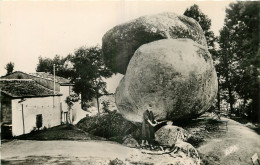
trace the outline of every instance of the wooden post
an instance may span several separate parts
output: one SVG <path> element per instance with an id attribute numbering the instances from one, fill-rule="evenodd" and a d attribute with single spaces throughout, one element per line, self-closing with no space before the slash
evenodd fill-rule
<path id="1" fill-rule="evenodd" d="M 54 84 L 53 82 L 53 96 L 54 94 L 53 99 L 53 109 L 55 106 L 55 84 L 56 86 L 55 81 L 55 63 L 53 66 L 54 79 L 53 80 Z"/>
<path id="2" fill-rule="evenodd" d="M 62 102 L 60 102 L 60 113 L 61 111 L 60 115 L 61 114 L 60 119 L 61 121 L 60 120 L 62 126 L 62 113 L 63 115 L 62 106 Z"/>
<path id="3" fill-rule="evenodd" d="M 25 134 L 25 129 L 24 118 L 23 105 L 22 103 L 22 115 L 23 127 L 23 134 Z"/>
<path id="4" fill-rule="evenodd" d="M 54 88 L 53 93 L 55 96 L 55 84 L 56 86 L 55 81 L 55 65 L 54 63 L 53 69 L 54 77 L 54 81 L 53 79 L 54 83 Z"/>

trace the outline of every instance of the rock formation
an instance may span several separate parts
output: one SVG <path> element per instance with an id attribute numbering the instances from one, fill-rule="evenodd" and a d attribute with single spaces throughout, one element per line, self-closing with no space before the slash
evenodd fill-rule
<path id="1" fill-rule="evenodd" d="M 217 90 L 217 78 L 215 69 L 213 65 L 213 61 L 206 47 L 201 45 L 190 39 L 163 39 L 145 44 L 138 48 L 131 59 L 124 77 L 120 82 L 115 94 L 117 107 L 120 113 L 127 119 L 131 121 L 141 122 L 143 113 L 146 109 L 148 104 L 152 104 L 154 110 L 153 111 L 156 119 L 165 119 L 177 121 L 182 120 L 186 120 L 194 118 L 203 113 L 211 106 L 216 96 Z"/>
<path id="2" fill-rule="evenodd" d="M 179 15 L 172 13 L 163 13 L 155 15 L 144 16 L 134 20 L 127 23 L 116 26 L 110 30 L 103 36 L 102 41 L 102 48 L 104 60 L 107 65 L 115 72 L 118 72 L 122 74 L 125 74 L 128 64 L 134 53 L 141 45 L 154 41 L 164 39 L 189 38 L 198 43 L 206 47 L 207 47 L 206 39 L 202 30 L 200 26 L 196 21 L 191 18 L 185 16 Z"/>
<path id="3" fill-rule="evenodd" d="M 138 148 L 140 147 L 139 143 L 135 140 L 131 134 L 126 136 L 122 139 L 123 141 L 123 143 L 122 144 L 128 147 L 137 148 Z"/>
<path id="4" fill-rule="evenodd" d="M 162 127 L 157 131 L 155 133 L 155 139 L 160 145 L 172 147 L 175 143 L 177 139 L 178 133 L 178 131 L 182 132 L 182 133 L 184 136 L 185 137 L 180 140 L 184 141 L 188 141 L 187 140 L 191 135 L 184 129 L 183 128 L 171 125 L 167 125 Z"/>

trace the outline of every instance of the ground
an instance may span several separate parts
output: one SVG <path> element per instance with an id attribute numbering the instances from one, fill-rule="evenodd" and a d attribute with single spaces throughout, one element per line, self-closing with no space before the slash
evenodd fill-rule
<path id="1" fill-rule="evenodd" d="M 117 158 L 132 164 L 162 164 L 173 163 L 176 159 L 166 155 L 150 155 L 139 149 L 126 147 L 114 142 L 102 140 L 92 140 L 91 135 L 85 133 L 73 127 L 68 129 L 64 126 L 66 128 L 59 128 L 60 132 L 58 137 L 64 136 L 64 140 L 61 141 L 56 139 L 41 141 L 37 140 L 13 140 L 2 144 L 1 151 L 2 164 L 72 164 L 109 164 L 110 161 Z M 199 144 L 197 148 L 202 158 L 204 164 L 250 164 L 250 159 L 253 154 L 257 152 L 260 156 L 260 137 L 257 133 L 241 124 L 229 119 L 222 118 L 222 120 L 228 120 L 228 130 L 226 130 L 225 121 L 218 125 L 220 129 L 216 131 L 211 131 L 201 123 L 197 127 L 195 123 L 194 125 L 188 129 L 205 138 L 203 142 Z M 64 129 L 70 130 L 67 134 L 61 133 Z M 51 134 L 58 131 L 50 130 Z M 70 138 L 74 135 L 78 138 Z M 46 131 L 43 135 L 47 136 Z M 32 137 L 38 137 L 36 136 L 29 136 Z M 43 136 L 37 136 L 40 137 L 45 137 Z"/>
<path id="2" fill-rule="evenodd" d="M 105 139 L 100 137 L 94 136 L 88 133 L 83 131 L 72 125 L 60 125 L 62 126 L 53 127 L 45 130 L 35 131 L 31 132 L 30 134 L 26 134 L 18 137 L 16 137 L 16 139 L 23 140 L 105 140 Z"/>
<path id="3" fill-rule="evenodd" d="M 215 160 L 210 160 L 216 164 L 251 164 L 251 157 L 252 157 L 254 153 L 258 153 L 259 156 L 260 154 L 260 137 L 256 132 L 233 120 L 223 118 L 222 120 L 228 120 L 228 130 L 224 132 L 224 134 L 219 137 L 218 136 L 214 136 L 210 138 L 208 138 L 206 142 L 199 147 L 198 150 L 199 152 L 212 158 L 215 158 Z"/>

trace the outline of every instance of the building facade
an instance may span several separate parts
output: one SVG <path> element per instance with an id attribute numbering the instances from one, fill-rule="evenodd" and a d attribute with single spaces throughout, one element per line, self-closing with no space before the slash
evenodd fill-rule
<path id="1" fill-rule="evenodd" d="M 17 136 L 29 133 L 34 130 L 53 127 L 61 124 L 62 121 L 61 98 L 62 95 L 58 93 L 53 94 L 53 91 L 47 88 L 40 85 L 33 80 L 25 79 L 0 79 L 0 85 L 1 93 L 0 97 L 1 101 L 1 125 L 4 130 L 9 130 L 13 136 Z"/>
<path id="2" fill-rule="evenodd" d="M 74 84 L 70 82 L 70 80 L 59 76 L 55 76 L 55 84 L 54 81 L 54 75 L 53 75 L 49 73 L 42 72 L 30 73 L 25 73 L 20 71 L 16 71 L 12 73 L 5 76 L 1 77 L 1 79 L 26 79 L 33 80 L 37 83 L 53 91 L 54 94 L 54 83 L 55 85 L 55 92 L 57 92 L 61 94 L 60 99 L 60 103 L 62 115 L 62 123 L 67 123 L 68 107 L 65 101 L 67 97 L 73 94 L 73 86 Z M 81 109 L 81 105 L 79 100 L 78 102 L 74 103 L 74 104 L 71 110 L 70 116 L 70 120 L 74 123 L 78 121 L 82 118 L 85 117 L 86 112 Z"/>

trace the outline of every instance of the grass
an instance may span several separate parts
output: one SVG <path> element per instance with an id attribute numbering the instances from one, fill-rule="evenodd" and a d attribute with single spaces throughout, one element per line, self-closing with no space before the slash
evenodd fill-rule
<path id="1" fill-rule="evenodd" d="M 45 130 L 35 131 L 31 132 L 31 133 L 15 137 L 15 139 L 26 140 L 105 140 L 104 138 L 98 137 L 87 133 L 79 129 L 72 125 L 61 125 L 59 126 L 53 127 Z"/>

